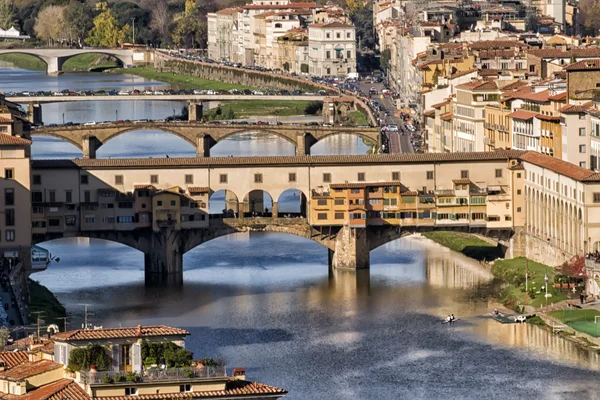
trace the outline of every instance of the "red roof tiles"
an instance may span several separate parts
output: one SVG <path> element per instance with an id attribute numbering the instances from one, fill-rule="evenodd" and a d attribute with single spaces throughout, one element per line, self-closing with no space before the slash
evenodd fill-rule
<path id="1" fill-rule="evenodd" d="M 527 162 L 546 168 L 558 173 L 579 181 L 600 181 L 600 174 L 598 174 L 593 171 L 586 169 L 556 158 L 535 152 L 528 152 L 520 156 L 520 160 Z"/>
<path id="2" fill-rule="evenodd" d="M 27 393 L 26 395 L 18 396 L 19 400 L 90 400 L 91 398 L 85 390 L 80 387 L 77 383 L 70 379 L 62 379 L 40 387 Z"/>
<path id="3" fill-rule="evenodd" d="M 584 60 L 577 62 L 571 64 L 565 67 L 564 70 L 569 71 L 592 70 L 596 70 L 600 69 L 600 59 L 590 59 L 588 60 Z"/>
<path id="4" fill-rule="evenodd" d="M 4 351 L 0 353 L 0 361 L 3 361 L 6 367 L 11 368 L 15 366 L 24 362 L 28 361 L 28 353 L 25 351 Z"/>
<path id="5" fill-rule="evenodd" d="M 533 119 L 537 114 L 538 113 L 521 110 L 518 110 L 508 115 L 508 117 L 511 117 L 515 119 L 526 120 Z"/>
<path id="6" fill-rule="evenodd" d="M 242 7 L 244 9 L 297 9 L 312 8 L 316 8 L 316 2 L 299 2 L 297 3 L 291 3 L 279 5 L 266 5 L 252 4 L 248 4 Z"/>
<path id="7" fill-rule="evenodd" d="M 592 106 L 593 104 L 592 102 L 588 102 L 581 105 L 568 105 L 560 109 L 561 114 L 562 113 L 583 113 L 587 112 Z"/>
<path id="8" fill-rule="evenodd" d="M 471 43 L 469 47 L 473 50 L 501 49 L 508 48 L 528 48 L 529 46 L 522 42 L 515 40 L 489 40 L 487 41 L 482 41 Z"/>
<path id="9" fill-rule="evenodd" d="M 358 182 L 352 183 L 332 184 L 328 185 L 333 189 L 340 189 L 357 188 L 376 187 L 397 186 L 401 186 L 400 181 L 392 181 L 388 182 Z"/>
<path id="10" fill-rule="evenodd" d="M 0 134 L 0 145 L 30 145 L 31 141 L 30 140 L 6 134 Z"/>
<path id="11" fill-rule="evenodd" d="M 18 381 L 53 370 L 60 368 L 64 365 L 55 363 L 49 360 L 40 360 L 42 361 L 29 362 L 29 361 L 21 363 L 11 368 L 0 373 L 0 379 Z"/>
<path id="12" fill-rule="evenodd" d="M 122 328 L 114 328 L 87 330 L 76 330 L 56 333 L 52 338 L 56 341 L 67 341 L 90 340 L 145 337 L 158 336 L 178 336 L 189 335 L 189 332 L 185 330 L 161 325 L 162 326 L 149 326 Z M 139 333 L 138 327 L 141 331 L 141 337 Z"/>

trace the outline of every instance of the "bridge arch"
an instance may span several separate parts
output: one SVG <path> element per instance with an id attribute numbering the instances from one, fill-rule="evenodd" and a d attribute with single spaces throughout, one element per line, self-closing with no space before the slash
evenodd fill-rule
<path id="1" fill-rule="evenodd" d="M 209 201 L 209 205 L 216 205 L 216 208 L 209 210 L 209 214 L 216 215 L 221 215 L 225 218 L 234 218 L 239 216 L 239 209 L 240 205 L 238 197 L 233 191 L 226 189 L 220 189 L 222 190 L 215 191 L 210 194 Z"/>
<path id="2" fill-rule="evenodd" d="M 292 137 L 281 132 L 275 130 L 263 129 L 257 129 L 253 130 L 252 128 L 246 128 L 239 130 L 230 132 L 223 135 L 219 137 L 216 141 L 218 143 L 236 135 L 241 135 L 257 133 L 267 134 L 271 134 L 280 138 L 284 139 L 295 146 L 297 145 L 296 136 Z"/>
<path id="3" fill-rule="evenodd" d="M 307 219 L 307 196 L 301 189 L 293 188 L 283 190 L 276 199 L 277 203 L 277 213 L 284 216 L 288 215 L 293 216 L 301 216 Z"/>
<path id="4" fill-rule="evenodd" d="M 111 140 L 112 140 L 121 135 L 129 132 L 149 130 L 153 130 L 160 131 L 171 134 L 180 138 L 184 140 L 195 148 L 197 147 L 197 141 L 193 138 L 185 134 L 174 129 L 170 129 L 164 126 L 152 127 L 145 125 L 141 124 L 138 126 L 130 126 L 122 128 L 110 133 L 111 134 L 97 135 L 96 138 L 98 139 L 104 144 Z M 93 132 L 89 134 L 93 137 Z"/>
<path id="5" fill-rule="evenodd" d="M 6 51 L 0 52 L 0 57 L 1 59 L 2 55 L 17 54 L 29 56 L 41 61 L 46 65 L 46 70 L 48 69 L 49 65 L 49 64 L 48 60 L 44 57 L 37 54 L 34 54 L 24 49 L 22 50 L 18 50 Z"/>
<path id="6" fill-rule="evenodd" d="M 241 212 L 244 217 L 253 217 L 258 216 L 271 217 L 273 212 L 273 208 L 276 203 L 274 203 L 273 197 L 268 191 L 261 189 L 253 189 L 244 196 L 241 208 L 242 208 Z"/>
<path id="7" fill-rule="evenodd" d="M 143 236 L 138 234 L 134 231 L 108 231 L 81 231 L 70 233 L 56 233 L 48 232 L 45 234 L 32 234 L 32 244 L 39 244 L 63 239 L 78 238 L 82 238 L 103 240 L 109 242 L 121 244 L 139 251 L 143 253 L 147 252 L 150 244 L 145 240 Z"/>
<path id="8" fill-rule="evenodd" d="M 73 137 L 61 135 L 59 132 L 49 131 L 44 131 L 36 133 L 36 129 L 31 131 L 31 136 L 43 137 L 52 137 L 60 140 L 70 144 L 74 146 L 78 149 L 82 151 L 83 151 L 83 146 L 81 141 L 77 141 L 72 138 Z"/>
<path id="9" fill-rule="evenodd" d="M 343 135 L 348 135 L 357 136 L 366 141 L 369 143 L 373 143 L 373 142 L 377 143 L 377 139 L 370 136 L 359 131 L 351 130 L 347 130 L 349 131 L 334 131 L 324 134 L 317 139 L 317 142 L 320 142 L 325 139 L 336 136 Z"/>

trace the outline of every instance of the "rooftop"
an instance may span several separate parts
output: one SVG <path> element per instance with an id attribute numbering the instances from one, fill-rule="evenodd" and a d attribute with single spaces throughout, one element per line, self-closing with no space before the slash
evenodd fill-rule
<path id="1" fill-rule="evenodd" d="M 49 360 L 40 360 L 42 361 L 29 362 L 29 361 L 21 363 L 11 368 L 0 373 L 0 379 L 18 381 L 56 369 L 63 368 L 63 365 L 55 363 Z"/>
<path id="2" fill-rule="evenodd" d="M 600 59 L 590 59 L 588 60 L 584 60 L 577 62 L 571 64 L 565 67 L 564 70 L 569 71 L 593 70 L 599 70 L 600 68 Z"/>
<path id="3" fill-rule="evenodd" d="M 29 392 L 26 394 L 18 397 L 19 400 L 90 400 L 91 398 L 85 390 L 80 387 L 77 383 L 70 379 L 64 378 L 42 386 Z"/>
<path id="4" fill-rule="evenodd" d="M 6 134 L 0 134 L 0 145 L 30 145 L 31 141 L 30 140 Z"/>
<path id="5" fill-rule="evenodd" d="M 279 9 L 283 10 L 288 9 L 299 9 L 312 8 L 316 8 L 316 2 L 298 2 L 296 3 L 291 3 L 279 5 L 266 5 L 252 4 L 248 4 L 242 7 L 244 9 L 256 9 L 260 10 L 265 9 Z"/>
<path id="6" fill-rule="evenodd" d="M 3 361 L 6 367 L 11 368 L 15 366 L 24 362 L 28 361 L 28 353 L 25 351 L 4 351 L 0 353 L 0 360 Z"/>
<path id="7" fill-rule="evenodd" d="M 532 119 L 538 115 L 538 113 L 521 110 L 518 110 L 510 114 L 508 114 L 508 117 L 510 117 L 514 119 L 524 120 L 528 120 Z"/>
<path id="8" fill-rule="evenodd" d="M 189 332 L 185 330 L 161 325 L 162 326 L 143 326 L 123 328 L 111 328 L 87 330 L 82 329 L 65 332 L 56 333 L 52 338 L 57 342 L 66 341 L 93 340 L 109 339 L 130 338 L 165 336 L 182 336 L 189 335 Z"/>
<path id="9" fill-rule="evenodd" d="M 340 189 L 357 188 L 378 187 L 397 186 L 401 186 L 400 181 L 390 181 L 386 182 L 358 182 L 352 183 L 332 184 L 328 185 L 333 189 Z"/>
<path id="10" fill-rule="evenodd" d="M 600 182 L 600 174 L 595 172 L 558 159 L 550 156 L 535 152 L 527 152 L 520 157 L 521 160 L 544 168 L 550 169 L 555 172 L 579 181 L 585 181 Z"/>

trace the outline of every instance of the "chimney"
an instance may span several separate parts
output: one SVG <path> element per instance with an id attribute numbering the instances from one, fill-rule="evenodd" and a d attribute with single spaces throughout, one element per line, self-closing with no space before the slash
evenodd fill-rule
<path id="1" fill-rule="evenodd" d="M 137 328 L 136 335 L 137 337 L 141 337 L 142 336 L 142 332 L 141 325 L 138 325 Z"/>
<path id="2" fill-rule="evenodd" d="M 245 368 L 234 368 L 232 374 L 235 380 L 246 380 Z"/>

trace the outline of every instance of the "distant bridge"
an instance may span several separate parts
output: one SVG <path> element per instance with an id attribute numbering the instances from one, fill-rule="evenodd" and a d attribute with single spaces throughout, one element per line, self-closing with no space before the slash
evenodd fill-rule
<path id="1" fill-rule="evenodd" d="M 7 54 L 22 54 L 34 56 L 47 64 L 47 74 L 57 74 L 61 73 L 64 62 L 73 57 L 83 54 L 102 54 L 114 57 L 120 61 L 125 66 L 133 65 L 133 57 L 134 51 L 126 49 L 63 49 L 59 48 L 53 49 L 49 49 L 0 49 L 0 55 Z"/>
<path id="2" fill-rule="evenodd" d="M 159 95 L 142 95 L 94 95 L 86 96 L 82 95 L 72 96 L 67 95 L 61 96 L 15 96 L 7 97 L 7 99 L 14 103 L 25 104 L 34 103 L 39 104 L 90 101 L 187 101 L 192 103 L 218 101 L 244 101 L 257 100 L 280 101 L 322 101 L 327 97 L 332 96 L 314 95 L 292 95 L 288 96 L 276 95 L 236 95 L 230 94 L 226 95 L 222 94 L 210 95 L 175 95 L 171 94 Z"/>
<path id="3" fill-rule="evenodd" d="M 309 155 L 311 146 L 317 142 L 329 136 L 340 134 L 351 134 L 359 136 L 374 144 L 379 144 L 380 135 L 377 128 L 337 127 L 308 126 L 294 125 L 259 125 L 237 124 L 207 124 L 188 122 L 175 123 L 171 122 L 140 122 L 142 123 L 84 125 L 49 127 L 40 127 L 31 131 L 32 136 L 51 136 L 67 141 L 83 151 L 83 158 L 95 158 L 97 150 L 108 141 L 126 132 L 141 130 L 159 130 L 173 134 L 183 139 L 196 148 L 197 155 L 201 157 L 209 157 L 211 148 L 220 141 L 237 134 L 256 132 L 270 133 L 278 136 L 295 145 L 296 149 L 296 155 Z"/>

